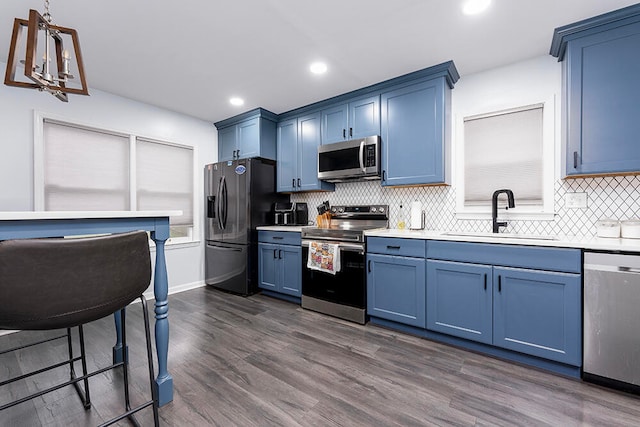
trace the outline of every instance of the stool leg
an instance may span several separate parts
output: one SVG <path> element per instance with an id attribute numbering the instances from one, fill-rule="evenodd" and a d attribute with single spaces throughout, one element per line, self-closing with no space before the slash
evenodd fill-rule
<path id="1" fill-rule="evenodd" d="M 146 342 L 149 373 L 150 385 L 153 403 L 152 407 L 154 419 L 154 426 L 159 427 L 158 406 L 158 400 L 156 387 L 154 387 L 154 378 L 155 380 L 151 343 L 148 309 L 147 308 L 147 303 L 145 297 L 141 294 L 141 303 L 143 310 L 144 321 Z"/>
<path id="2" fill-rule="evenodd" d="M 77 382 L 73 383 L 73 385 L 85 409 L 89 409 L 91 406 L 89 391 L 88 379 L 84 378 L 84 390 L 82 390 Z M 71 334 L 71 328 L 67 328 L 67 337 L 69 357 L 70 375 L 70 379 L 74 380 L 76 377 L 74 366 L 73 348 Z M 86 357 L 84 343 L 84 337 L 82 327 L 82 325 L 78 326 L 81 357 L 83 371 L 83 375 L 87 376 Z"/>
<path id="3" fill-rule="evenodd" d="M 130 404 L 129 390 L 128 377 L 128 352 L 124 351 L 123 354 L 123 376 L 125 399 L 125 407 L 128 412 L 131 409 Z M 126 337 L 125 308 L 120 311 L 121 321 L 121 327 L 122 339 L 123 347 L 126 348 L 127 344 Z"/>
<path id="4" fill-rule="evenodd" d="M 81 324 L 78 328 L 79 332 L 79 336 L 81 356 L 81 361 L 83 373 L 83 376 L 85 376 L 84 383 L 85 392 L 86 400 L 84 404 L 85 409 L 89 409 L 91 406 L 90 395 L 89 384 L 87 376 L 88 373 L 86 359 L 85 343 L 84 338 L 83 327 Z"/>

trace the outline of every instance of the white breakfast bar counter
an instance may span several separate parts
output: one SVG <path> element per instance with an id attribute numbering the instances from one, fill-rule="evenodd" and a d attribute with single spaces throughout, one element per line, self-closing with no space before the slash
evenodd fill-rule
<path id="1" fill-rule="evenodd" d="M 180 215 L 181 211 L 70 211 L 64 212 L 56 211 L 0 212 L 0 240 L 27 238 L 37 238 L 116 233 L 141 230 L 149 231 L 156 248 L 154 275 L 155 319 L 155 333 L 158 364 L 158 373 L 155 383 L 158 392 L 159 404 L 161 406 L 173 401 L 173 379 L 167 370 L 169 330 L 168 305 L 168 286 L 164 245 L 169 236 L 169 217 Z M 115 316 L 117 334 L 113 354 L 114 362 L 122 360 L 122 347 L 118 316 Z"/>

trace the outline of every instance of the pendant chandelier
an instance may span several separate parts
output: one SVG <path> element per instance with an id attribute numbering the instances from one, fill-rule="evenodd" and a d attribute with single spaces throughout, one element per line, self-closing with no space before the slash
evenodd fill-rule
<path id="1" fill-rule="evenodd" d="M 53 25 L 51 16 L 49 12 L 49 0 L 45 0 L 45 11 L 44 16 L 32 8 L 29 12 L 29 20 L 15 18 L 5 77 L 4 85 L 28 88 L 33 88 L 50 93 L 63 102 L 68 102 L 67 94 L 89 95 L 85 77 L 79 42 L 76 30 L 69 28 Z M 24 66 L 24 78 L 16 74 L 19 63 Z M 77 72 L 79 82 L 74 84 L 75 77 L 72 73 L 72 69 Z M 26 46 L 23 42 L 23 36 L 26 28 Z M 65 48 L 64 43 L 71 44 L 71 50 Z M 22 53 L 23 59 L 19 59 Z M 42 62 L 38 63 L 39 58 Z"/>

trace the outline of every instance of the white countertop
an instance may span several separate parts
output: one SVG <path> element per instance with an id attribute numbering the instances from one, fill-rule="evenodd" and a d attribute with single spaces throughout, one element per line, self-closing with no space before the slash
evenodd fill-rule
<path id="1" fill-rule="evenodd" d="M 275 231 L 296 232 L 301 232 L 302 228 L 307 226 L 297 225 L 271 225 L 269 226 L 260 226 L 256 227 L 257 230 L 268 231 Z"/>
<path id="2" fill-rule="evenodd" d="M 490 233 L 470 233 L 460 232 L 460 235 L 448 235 L 444 233 L 455 233 L 446 231 L 432 230 L 423 230 L 377 229 L 364 232 L 367 236 L 376 237 L 387 237 L 455 241 L 521 245 L 574 248 L 593 250 L 640 252 L 640 239 L 633 239 L 563 236 L 559 236 L 553 240 L 546 240 L 533 238 L 511 237 L 503 236 L 499 237 L 491 236 Z"/>
<path id="3" fill-rule="evenodd" d="M 178 210 L 173 210 L 169 211 L 10 211 L 0 212 L 0 220 L 37 220 L 60 219 L 88 219 L 111 218 L 138 218 L 161 217 L 177 216 L 182 215 L 182 211 Z"/>

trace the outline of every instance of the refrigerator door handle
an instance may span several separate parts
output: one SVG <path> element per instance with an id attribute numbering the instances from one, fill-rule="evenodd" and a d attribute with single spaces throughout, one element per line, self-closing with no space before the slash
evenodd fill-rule
<path id="1" fill-rule="evenodd" d="M 223 210 L 222 214 L 223 216 L 222 221 L 223 225 L 222 229 L 226 229 L 228 212 L 228 193 L 226 181 L 225 177 L 223 175 L 222 180 L 222 191 L 224 195 L 223 198 L 224 201 L 223 206 Z"/>
<path id="2" fill-rule="evenodd" d="M 222 221 L 221 207 L 222 201 L 222 185 L 223 177 L 220 177 L 218 187 L 217 194 L 216 199 L 217 197 L 217 213 L 218 225 L 221 230 L 223 230 L 224 229 Z"/>

